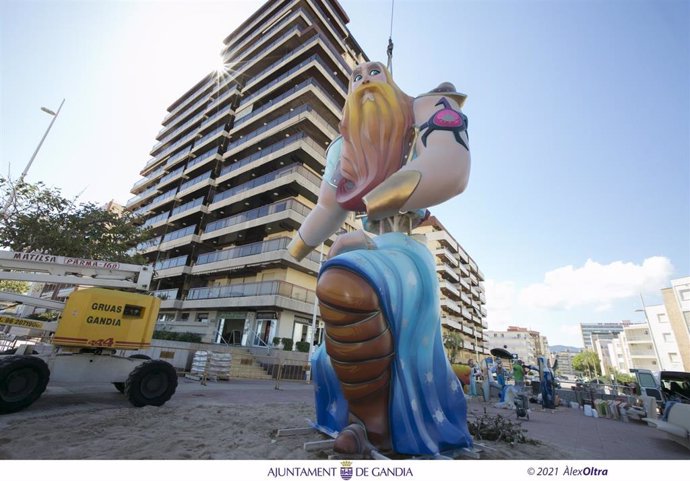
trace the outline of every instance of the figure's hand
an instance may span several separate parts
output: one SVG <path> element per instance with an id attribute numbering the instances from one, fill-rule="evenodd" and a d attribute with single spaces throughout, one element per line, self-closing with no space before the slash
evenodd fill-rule
<path id="1" fill-rule="evenodd" d="M 330 250 L 328 256 L 329 259 L 345 252 L 360 249 L 366 249 L 371 250 L 376 248 L 374 243 L 363 231 L 359 230 L 358 231 L 340 235 L 336 240 Z"/>

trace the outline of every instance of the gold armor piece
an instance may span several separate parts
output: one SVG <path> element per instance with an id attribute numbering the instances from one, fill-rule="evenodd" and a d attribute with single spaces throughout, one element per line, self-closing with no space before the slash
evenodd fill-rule
<path id="1" fill-rule="evenodd" d="M 374 220 L 378 220 L 398 214 L 403 206 L 415 190 L 421 179 L 421 173 L 417 171 L 408 170 L 406 171 L 399 171 L 390 176 L 388 179 L 364 196 L 363 201 L 367 208 L 367 214 L 370 219 Z"/>
<path id="2" fill-rule="evenodd" d="M 308 246 L 300 236 L 298 231 L 289 244 L 288 243 L 287 249 L 290 255 L 298 261 L 300 261 L 314 249 L 314 247 Z"/>

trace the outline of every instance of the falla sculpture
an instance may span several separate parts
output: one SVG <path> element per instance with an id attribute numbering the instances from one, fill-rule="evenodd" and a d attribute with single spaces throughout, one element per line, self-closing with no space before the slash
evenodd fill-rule
<path id="1" fill-rule="evenodd" d="M 360 63 L 352 73 L 340 128 L 340 134 L 328 148 L 325 171 L 316 207 L 306 219 L 287 249 L 298 261 L 340 228 L 349 211 L 364 213 L 363 226 L 375 237 L 359 231 L 338 236 L 319 274 L 316 291 L 325 328 L 325 341 L 312 356 L 312 375 L 316 392 L 317 428 L 335 437 L 334 451 L 345 454 L 366 455 L 373 451 L 411 455 L 435 455 L 449 450 L 472 447 L 466 420 L 467 408 L 463 390 L 444 353 L 441 336 L 439 291 L 434 259 L 427 246 L 411 237 L 409 232 L 429 214 L 426 209 L 461 194 L 469 181 L 470 159 L 467 118 L 461 111 L 466 96 L 455 91 L 454 85 L 447 83 L 414 98 L 407 95 L 396 85 L 387 69 L 379 62 Z"/>

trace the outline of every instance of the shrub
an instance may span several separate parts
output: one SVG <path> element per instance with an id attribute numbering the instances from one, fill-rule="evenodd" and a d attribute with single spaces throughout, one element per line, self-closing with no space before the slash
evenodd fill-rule
<path id="1" fill-rule="evenodd" d="M 296 346 L 297 351 L 305 353 L 309 353 L 310 343 L 308 343 L 310 342 L 300 341 L 295 344 Z"/>
<path id="2" fill-rule="evenodd" d="M 282 348 L 286 351 L 292 351 L 293 345 L 293 340 L 290 338 L 282 338 L 283 345 L 284 347 Z"/>
<path id="3" fill-rule="evenodd" d="M 281 338 L 279 337 L 274 337 L 272 340 L 273 345 L 277 347 L 280 343 L 281 342 Z"/>
<path id="4" fill-rule="evenodd" d="M 178 332 L 159 330 L 154 332 L 152 337 L 155 339 L 176 341 L 189 342 L 201 342 L 202 336 L 199 334 L 188 332 Z"/>

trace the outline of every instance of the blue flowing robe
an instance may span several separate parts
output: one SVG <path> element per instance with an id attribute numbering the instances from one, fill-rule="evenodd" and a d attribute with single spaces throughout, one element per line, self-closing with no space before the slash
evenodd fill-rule
<path id="1" fill-rule="evenodd" d="M 472 439 L 468 431 L 466 418 L 467 408 L 463 390 L 445 355 L 442 343 L 440 318 L 439 290 L 434 260 L 426 246 L 401 233 L 388 233 L 374 239 L 377 249 L 345 252 L 324 263 L 321 274 L 331 267 L 345 268 L 363 277 L 376 291 L 384 314 L 389 323 L 394 339 L 395 358 L 392 364 L 391 393 L 389 415 L 393 448 L 396 453 L 415 455 L 437 454 L 444 451 L 472 446 Z M 323 343 L 315 352 L 311 363 L 316 392 L 317 428 L 334 435 L 348 425 L 348 406 Z"/>

